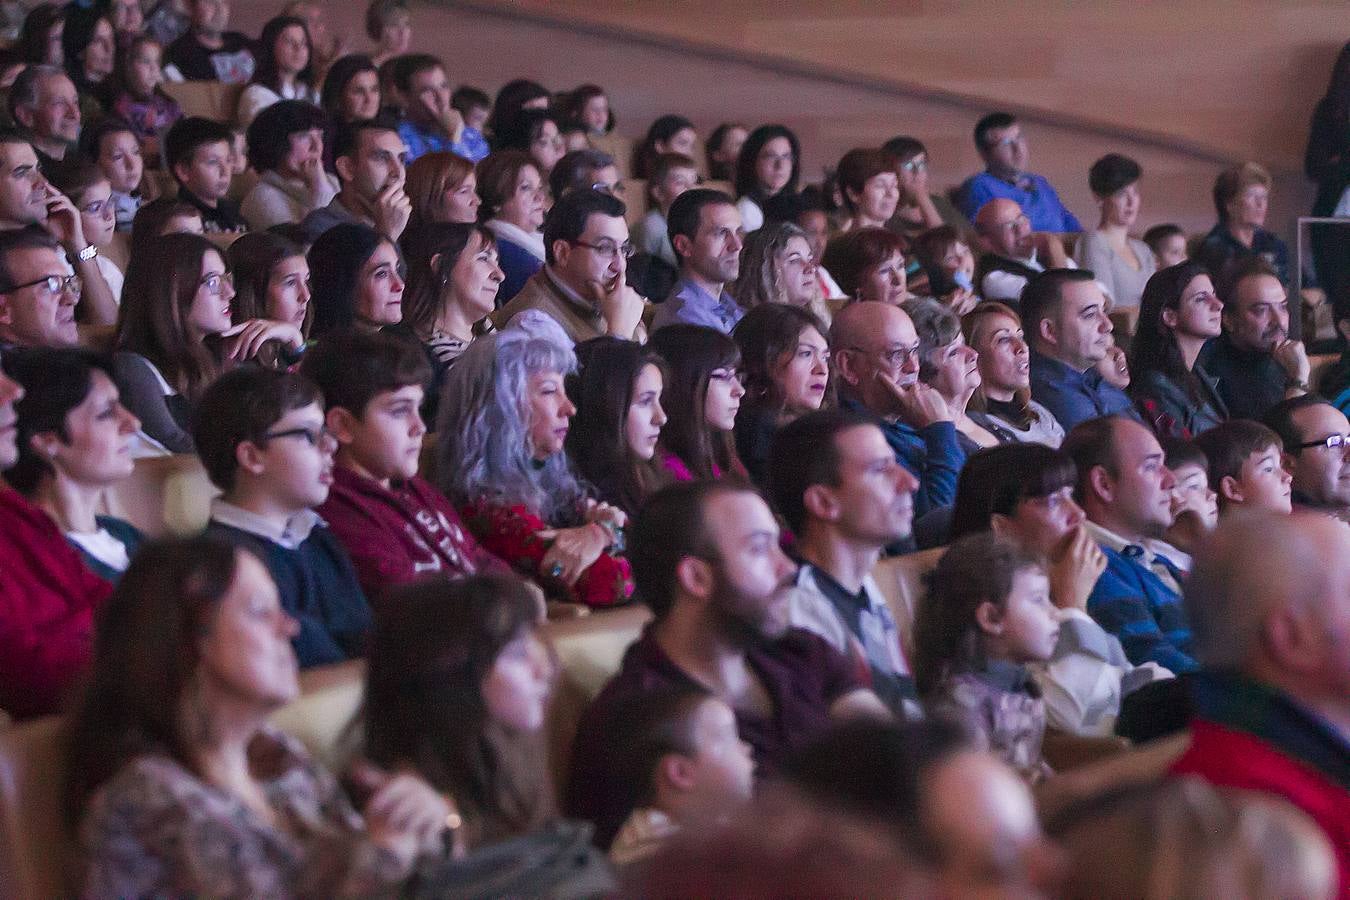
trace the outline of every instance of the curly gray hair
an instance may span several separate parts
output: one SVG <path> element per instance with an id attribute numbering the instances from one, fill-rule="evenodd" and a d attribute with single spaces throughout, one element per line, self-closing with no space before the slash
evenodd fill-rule
<path id="1" fill-rule="evenodd" d="M 529 377 L 540 372 L 572 373 L 577 366 L 571 343 L 556 323 L 546 317 L 522 319 L 523 314 L 502 331 L 476 339 L 450 369 L 442 390 L 437 435 L 437 475 L 442 491 L 459 505 L 485 498 L 504 505 L 523 505 L 551 524 L 563 525 L 579 517 L 580 506 L 588 494 L 564 452 L 552 455 L 540 466 L 531 453 Z"/>

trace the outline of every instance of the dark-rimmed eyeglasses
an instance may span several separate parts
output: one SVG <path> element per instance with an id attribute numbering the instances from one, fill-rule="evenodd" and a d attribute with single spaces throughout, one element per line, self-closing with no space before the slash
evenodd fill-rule
<path id="1" fill-rule="evenodd" d="M 317 428 L 310 428 L 300 427 L 273 432 L 267 432 L 262 435 L 264 440 L 269 440 L 287 438 L 300 438 L 313 447 L 317 447 L 326 442 L 333 434 L 325 424 Z"/>
<path id="2" fill-rule="evenodd" d="M 82 280 L 79 275 L 74 274 L 66 276 L 52 275 L 44 276 L 26 283 L 16 285 L 3 293 L 9 293 L 30 287 L 41 285 L 50 295 L 55 295 L 63 291 L 67 291 L 77 296 L 81 293 L 82 285 Z"/>
<path id="3" fill-rule="evenodd" d="M 592 243 L 576 240 L 571 242 L 575 245 L 593 250 L 604 259 L 613 260 L 617 255 L 621 255 L 626 259 L 631 259 L 637 250 L 629 241 L 620 245 L 610 241 L 604 241 L 597 243 Z"/>
<path id="4" fill-rule="evenodd" d="M 1324 448 L 1334 450 L 1344 450 L 1350 448 L 1350 435 L 1340 434 L 1331 434 L 1324 438 L 1316 441 L 1298 443 L 1294 445 L 1295 449 L 1300 450 L 1314 448 Z"/>

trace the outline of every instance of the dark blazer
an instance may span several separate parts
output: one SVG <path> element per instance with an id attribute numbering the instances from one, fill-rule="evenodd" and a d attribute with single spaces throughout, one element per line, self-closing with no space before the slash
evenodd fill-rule
<path id="1" fill-rule="evenodd" d="M 1185 387 L 1156 369 L 1135 375 L 1129 392 L 1144 421 L 1151 426 L 1159 437 L 1173 437 L 1187 440 L 1222 423 L 1229 418 L 1227 407 L 1218 393 L 1216 381 L 1198 363 L 1192 371 L 1200 385 L 1201 400 L 1198 404 Z"/>

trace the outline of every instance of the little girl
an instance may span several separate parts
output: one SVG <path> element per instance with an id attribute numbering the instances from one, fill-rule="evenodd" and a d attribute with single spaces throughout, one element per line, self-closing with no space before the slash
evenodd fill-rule
<path id="1" fill-rule="evenodd" d="M 164 76 L 162 66 L 162 47 L 153 37 L 142 36 L 133 40 L 122 53 L 119 62 L 119 87 L 112 105 L 113 114 L 127 121 L 141 142 L 144 156 L 152 161 L 159 158 L 159 137 L 184 115 L 179 105 L 160 88 Z"/>
<path id="2" fill-rule="evenodd" d="M 110 183 L 99 167 L 91 163 L 86 163 L 74 168 L 62 168 L 54 173 L 53 184 L 72 201 L 80 213 L 83 233 L 86 240 L 99 250 L 95 263 L 107 284 L 114 300 L 120 303 L 124 277 L 122 270 L 105 255 L 114 234 L 116 209 Z"/>
<path id="3" fill-rule="evenodd" d="M 1046 715 L 1043 700 L 1026 664 L 1050 659 L 1060 632 L 1042 562 L 1014 544 L 987 532 L 965 537 L 951 546 L 929 577 L 927 595 L 920 601 L 915 623 L 915 681 L 930 715 L 954 719 L 967 726 L 977 744 L 996 754 L 1033 784 L 1051 773 L 1041 754 Z"/>
<path id="4" fill-rule="evenodd" d="M 81 142 L 85 155 L 95 163 L 110 185 L 116 231 L 130 232 L 136 214 L 144 199 L 141 194 L 141 183 L 144 172 L 144 162 L 140 142 L 134 129 L 126 122 L 115 117 L 108 117 L 82 133 Z"/>

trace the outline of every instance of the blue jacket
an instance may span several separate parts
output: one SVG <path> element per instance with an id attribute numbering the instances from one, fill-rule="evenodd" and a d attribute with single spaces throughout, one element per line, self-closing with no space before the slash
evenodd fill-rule
<path id="1" fill-rule="evenodd" d="M 965 453 L 958 444 L 956 427 L 950 422 L 938 422 L 917 430 L 901 422 L 891 423 L 872 414 L 856 400 L 847 399 L 842 402 L 844 407 L 867 416 L 878 425 L 895 454 L 897 461 L 919 480 L 919 487 L 914 496 L 914 517 L 919 517 L 934 509 L 954 504 L 959 473 L 965 461 Z"/>
<path id="2" fill-rule="evenodd" d="M 543 267 L 544 263 L 526 249 L 510 241 L 498 239 L 499 264 L 505 277 L 500 287 L 496 300 L 498 308 L 502 307 L 518 293 L 529 279 Z"/>
<path id="3" fill-rule="evenodd" d="M 1192 633 L 1179 595 L 1172 591 L 1151 571 L 1126 554 L 1101 545 L 1108 563 L 1088 599 L 1087 611 L 1106 631 L 1119 639 L 1130 662 L 1136 665 L 1153 661 L 1177 674 L 1193 671 L 1198 665 L 1191 655 Z"/>
<path id="4" fill-rule="evenodd" d="M 1082 421 L 1109 415 L 1121 415 L 1137 421 L 1142 421 L 1132 402 L 1126 394 L 1106 381 L 1094 367 L 1082 373 L 1062 362 L 1032 351 L 1030 358 L 1030 380 L 1033 399 L 1047 408 L 1067 432 Z"/>
<path id="5" fill-rule="evenodd" d="M 962 212 L 973 221 L 980 208 L 991 199 L 1006 198 L 1015 200 L 1030 221 L 1033 231 L 1068 233 L 1084 231 L 1081 223 L 1064 205 L 1053 188 L 1043 176 L 1027 172 L 1017 184 L 1011 184 L 986 172 L 982 172 L 967 179 L 958 195 Z"/>

